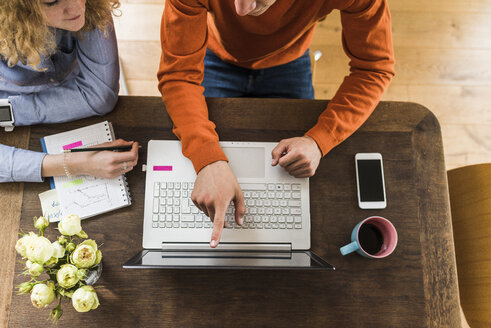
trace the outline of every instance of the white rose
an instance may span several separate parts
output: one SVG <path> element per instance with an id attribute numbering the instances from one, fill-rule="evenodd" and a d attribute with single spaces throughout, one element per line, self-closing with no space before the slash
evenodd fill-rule
<path id="1" fill-rule="evenodd" d="M 34 223 L 34 227 L 37 229 L 42 230 L 44 231 L 49 225 L 49 221 L 46 217 L 42 216 L 40 216 L 40 217 L 36 219 Z"/>
<path id="2" fill-rule="evenodd" d="M 47 306 L 55 299 L 55 295 L 54 290 L 47 285 L 42 283 L 38 284 L 36 284 L 32 289 L 31 297 L 31 301 L 34 306 L 41 309 Z"/>
<path id="3" fill-rule="evenodd" d="M 37 263 L 42 264 L 48 261 L 52 257 L 54 253 L 54 249 L 51 243 L 47 238 L 38 236 L 34 236 L 30 241 L 27 246 L 26 251 L 26 255 L 28 259 L 32 262 L 36 262 Z"/>
<path id="4" fill-rule="evenodd" d="M 71 263 L 75 265 L 79 268 L 89 268 L 96 265 L 100 262 L 102 256 L 101 252 L 97 249 L 97 245 L 94 240 L 88 239 L 83 242 L 77 246 L 71 255 L 70 258 Z"/>
<path id="5" fill-rule="evenodd" d="M 28 244 L 29 244 L 33 237 L 37 237 L 37 235 L 32 232 L 31 232 L 27 235 L 25 235 L 17 240 L 15 247 L 16 251 L 23 257 L 27 257 L 26 252 Z"/>
<path id="6" fill-rule="evenodd" d="M 56 241 L 52 243 L 52 245 L 54 249 L 54 254 L 53 256 L 57 257 L 55 258 L 60 258 L 64 257 L 65 253 L 65 248 L 58 242 L 60 241 Z"/>
<path id="7" fill-rule="evenodd" d="M 79 216 L 77 215 L 69 215 L 69 216 L 62 218 L 58 225 L 58 228 L 60 232 L 64 235 L 71 236 L 79 234 L 82 230 L 81 225 L 81 220 Z"/>
<path id="8" fill-rule="evenodd" d="M 66 264 L 61 266 L 56 275 L 57 280 L 59 285 L 65 289 L 69 289 L 76 285 L 79 281 L 78 268 L 73 265 L 69 264 Z"/>
<path id="9" fill-rule="evenodd" d="M 72 304 L 76 311 L 81 312 L 88 312 L 89 310 L 96 309 L 99 305 L 99 301 L 95 289 L 91 286 L 86 285 L 77 289 L 74 293 L 72 297 Z"/>
<path id="10" fill-rule="evenodd" d="M 29 268 L 28 271 L 32 276 L 36 277 L 38 276 L 44 272 L 44 268 L 43 265 L 36 263 L 32 263 Z"/>

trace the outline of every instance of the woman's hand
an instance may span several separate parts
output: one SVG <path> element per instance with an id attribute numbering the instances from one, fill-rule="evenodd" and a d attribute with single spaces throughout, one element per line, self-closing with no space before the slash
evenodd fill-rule
<path id="1" fill-rule="evenodd" d="M 119 138 L 118 140 L 101 144 L 93 147 L 105 147 L 116 146 L 133 145 L 130 151 L 123 152 L 109 151 L 94 151 L 70 153 L 66 164 L 71 175 L 89 175 L 98 177 L 111 179 L 130 171 L 136 166 L 138 159 L 138 143 L 125 141 Z"/>

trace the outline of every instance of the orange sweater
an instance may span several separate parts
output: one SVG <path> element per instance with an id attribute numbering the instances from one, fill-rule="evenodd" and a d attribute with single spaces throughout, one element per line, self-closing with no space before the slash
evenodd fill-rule
<path id="1" fill-rule="evenodd" d="M 391 33 L 390 15 L 386 0 L 279 0 L 261 16 L 238 16 L 235 11 L 234 0 L 166 0 L 161 29 L 162 57 L 158 73 L 159 89 L 168 112 L 174 124 L 174 132 L 182 142 L 183 154 L 191 160 L 197 173 L 203 167 L 217 160 L 227 160 L 219 145 L 215 126 L 209 119 L 201 84 L 204 73 L 204 55 L 207 47 L 224 61 L 247 68 L 260 69 L 287 63 L 300 57 L 309 48 L 316 22 L 335 9 L 340 9 L 343 30 L 342 39 L 344 49 L 350 60 L 350 74 L 346 77 L 316 124 L 306 134 L 316 141 L 324 155 L 348 137 L 361 126 L 373 111 L 394 74 L 394 62 Z"/>

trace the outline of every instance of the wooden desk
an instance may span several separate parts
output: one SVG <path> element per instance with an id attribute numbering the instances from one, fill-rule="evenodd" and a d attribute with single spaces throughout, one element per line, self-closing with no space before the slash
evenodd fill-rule
<path id="1" fill-rule="evenodd" d="M 444 159 L 439 125 L 434 115 L 422 106 L 411 103 L 385 102 L 380 104 L 368 121 L 354 135 L 330 152 L 321 162 L 316 175 L 310 179 L 312 240 L 312 249 L 337 267 L 335 272 L 178 270 L 123 270 L 121 265 L 141 248 L 145 174 L 138 168 L 127 175 L 133 198 L 133 205 L 83 222 L 84 230 L 99 243 L 103 243 L 104 272 L 99 284 L 105 287 L 98 290 L 101 306 L 88 314 L 79 314 L 65 301 L 60 326 L 107 327 L 147 327 L 158 326 L 181 327 L 199 326 L 206 327 L 306 327 L 456 327 L 460 325 L 457 279 Z M 301 135 L 314 124 L 328 101 L 262 99 L 208 99 L 210 115 L 222 140 L 274 141 Z M 117 136 L 129 140 L 139 140 L 144 146 L 140 154 L 140 164 L 146 161 L 146 144 L 149 139 L 175 139 L 170 121 L 159 98 L 141 97 L 121 97 L 116 110 L 103 118 L 113 122 Z M 376 214 L 389 218 L 398 230 L 399 243 L 394 253 L 386 259 L 372 260 L 353 254 L 342 257 L 338 248 L 349 242 L 350 232 L 359 220 Z M 379 152 L 383 154 L 388 204 L 385 210 L 362 210 L 357 207 L 354 156 L 358 152 Z M 9 321 L 9 327 L 44 326 L 49 310 L 35 310 L 28 297 L 12 294 Z M 50 188 L 47 182 L 41 184 L 25 183 L 19 228 L 32 231 L 32 217 L 40 215 L 41 211 L 37 194 Z M 101 121 L 98 117 L 65 124 L 36 126 L 30 129 L 29 149 L 40 150 L 39 137 Z M 3 272 L 2 281 L 12 281 L 12 275 Z M 15 263 L 15 274 L 22 271 L 20 263 Z M 15 275 L 14 284 L 20 283 L 22 278 Z M 9 266 L 14 266 L 14 258 L 9 258 Z M 51 227 L 49 237 L 55 234 Z M 15 222 L 20 218 L 8 217 Z"/>

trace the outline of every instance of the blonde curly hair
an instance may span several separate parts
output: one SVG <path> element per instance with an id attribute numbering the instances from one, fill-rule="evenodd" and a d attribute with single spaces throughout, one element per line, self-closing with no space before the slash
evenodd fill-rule
<path id="1" fill-rule="evenodd" d="M 41 5 L 41 0 L 0 0 L 0 56 L 2 60 L 7 60 L 9 67 L 15 66 L 19 61 L 23 64 L 27 64 L 36 69 L 40 61 L 40 56 L 49 56 L 56 52 L 55 29 L 51 28 L 46 25 Z M 97 28 L 106 32 L 111 20 L 111 15 L 120 5 L 119 0 L 86 0 L 85 25 L 77 34 L 81 37 L 83 33 Z"/>

